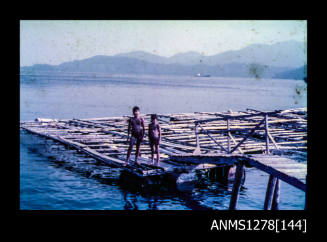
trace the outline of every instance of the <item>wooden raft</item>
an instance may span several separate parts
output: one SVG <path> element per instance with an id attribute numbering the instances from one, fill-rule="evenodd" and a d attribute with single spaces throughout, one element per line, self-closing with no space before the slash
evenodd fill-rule
<path id="1" fill-rule="evenodd" d="M 252 154 L 265 152 L 267 145 L 264 128 L 259 128 L 248 138 L 235 149 L 236 144 L 243 140 L 250 130 L 254 128 L 261 119 L 257 114 L 262 112 L 252 109 L 246 111 L 236 112 L 218 112 L 212 113 L 206 112 L 168 114 L 157 114 L 162 131 L 162 141 L 160 145 L 161 159 L 160 167 L 149 165 L 151 154 L 146 136 L 141 147 L 140 166 L 130 165 L 122 169 L 141 177 L 166 174 L 187 172 L 194 169 L 208 169 L 225 164 L 221 158 L 219 162 L 195 162 L 188 160 L 179 161 L 169 158 L 181 154 L 191 155 L 201 145 L 200 156 L 222 154 L 221 147 L 235 148 L 234 156 L 237 155 Z M 112 117 L 81 119 L 57 120 L 39 118 L 38 121 L 21 122 L 20 127 L 26 131 L 52 139 L 81 151 L 88 155 L 112 166 L 123 167 L 128 147 L 126 140 L 127 136 L 127 124 L 128 116 Z M 306 151 L 307 134 L 306 129 L 306 109 L 281 110 L 269 113 L 269 134 L 274 141 L 268 144 L 270 151 Z M 143 116 L 146 126 L 150 121 L 150 113 Z M 245 116 L 241 119 L 230 119 L 226 124 L 226 117 L 232 117 Z M 196 121 L 201 125 L 201 132 L 196 132 Z M 228 164 L 232 166 L 238 159 L 232 159 Z M 134 150 L 131 157 L 131 164 L 135 153 Z"/>
<path id="2" fill-rule="evenodd" d="M 156 177 L 173 173 L 176 178 L 180 173 L 190 172 L 195 169 L 209 169 L 224 166 L 232 166 L 236 163 L 236 170 L 232 194 L 229 209 L 235 209 L 237 204 L 239 191 L 242 183 L 243 168 L 246 164 L 270 174 L 267 188 L 264 209 L 278 209 L 279 199 L 279 179 L 306 192 L 306 181 L 307 165 L 282 156 L 284 153 L 305 154 L 307 147 L 307 112 L 305 108 L 300 109 L 278 110 L 266 112 L 250 109 L 240 112 L 205 112 L 170 114 L 157 114 L 162 131 L 162 140 L 160 145 L 161 159 L 160 166 L 150 166 L 150 150 L 146 136 L 144 140 L 139 159 L 140 165 L 130 164 L 127 168 L 123 166 L 128 147 L 126 140 L 127 136 L 127 124 L 128 116 L 118 117 L 62 120 L 43 119 L 39 118 L 31 122 L 21 122 L 20 127 L 24 130 L 51 139 L 78 150 L 111 166 L 121 167 L 129 173 L 142 178 Z M 147 125 L 150 121 L 150 114 L 143 116 Z M 135 151 L 132 152 L 131 163 L 134 159 Z"/>

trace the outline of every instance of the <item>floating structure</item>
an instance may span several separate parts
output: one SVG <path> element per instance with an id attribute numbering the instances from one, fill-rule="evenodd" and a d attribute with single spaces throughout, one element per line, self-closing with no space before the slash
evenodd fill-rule
<path id="1" fill-rule="evenodd" d="M 126 141 L 128 120 L 129 116 L 82 119 L 57 120 L 37 118 L 35 121 L 21 122 L 20 127 L 28 132 L 51 139 L 78 150 L 102 162 L 115 167 L 121 167 L 124 172 L 137 178 L 151 183 L 166 178 L 176 180 L 183 173 L 187 173 L 196 170 L 208 170 L 218 178 L 233 179 L 234 183 L 230 204 L 230 209 L 235 209 L 237 204 L 239 190 L 244 179 L 244 166 L 254 167 L 271 175 L 268 182 L 264 209 L 278 209 L 279 195 L 279 179 L 305 192 L 307 168 L 306 163 L 301 163 L 285 156 L 285 154 L 293 154 L 306 152 L 307 146 L 307 112 L 305 108 L 300 109 L 280 110 L 266 112 L 250 109 L 238 112 L 204 112 L 169 114 L 157 114 L 162 131 L 162 140 L 160 144 L 161 161 L 159 166 L 151 165 L 151 151 L 146 136 L 143 142 L 139 159 L 139 165 L 133 164 L 133 152 L 129 166 L 124 166 L 128 145 Z M 143 116 L 146 123 L 150 122 L 150 113 Z"/>

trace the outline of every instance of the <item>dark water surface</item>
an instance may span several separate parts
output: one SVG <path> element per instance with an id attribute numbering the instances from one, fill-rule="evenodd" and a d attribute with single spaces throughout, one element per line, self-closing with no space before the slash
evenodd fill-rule
<path id="1" fill-rule="evenodd" d="M 21 76 L 20 91 L 20 116 L 21 121 L 33 120 L 38 117 L 62 119 L 118 116 L 131 114 L 131 108 L 135 105 L 141 106 L 141 113 L 170 113 L 204 111 L 225 111 L 229 109 L 240 111 L 249 108 L 264 110 L 286 109 L 306 106 L 306 85 L 303 81 L 295 80 L 281 80 L 230 78 L 208 78 L 164 76 L 107 76 L 82 75 L 57 77 L 49 76 Z M 20 153 L 20 209 L 47 209 L 51 210 L 80 209 L 114 210 L 129 209 L 187 210 L 192 209 L 227 209 L 229 204 L 231 185 L 223 185 L 205 178 L 195 184 L 184 185 L 176 188 L 165 188 L 153 191 L 148 191 L 126 187 L 119 180 L 120 170 L 101 165 L 96 161 L 74 151 L 68 150 L 48 140 L 41 139 L 35 136 L 21 132 Z M 268 177 L 265 173 L 252 168 L 247 168 L 246 182 L 240 193 L 238 209 L 262 209 Z M 304 196 L 303 192 L 281 181 L 280 209 L 304 209 Z M 306 162 L 306 157 L 301 157 L 298 162 Z"/>

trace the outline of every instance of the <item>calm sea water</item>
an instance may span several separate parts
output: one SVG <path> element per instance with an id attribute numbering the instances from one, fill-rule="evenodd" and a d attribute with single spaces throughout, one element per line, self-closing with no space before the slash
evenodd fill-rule
<path id="1" fill-rule="evenodd" d="M 265 111 L 279 109 L 286 109 L 306 106 L 306 85 L 303 81 L 295 80 L 228 78 L 205 78 L 182 76 L 142 76 L 122 75 L 118 76 L 90 75 L 76 75 L 74 76 L 21 76 L 20 85 L 20 117 L 21 121 L 33 120 L 38 117 L 62 119 L 100 117 L 117 116 L 131 114 L 131 110 L 134 105 L 140 106 L 142 113 L 171 113 L 205 111 L 225 111 L 231 109 L 237 111 L 251 108 Z M 188 186 L 181 186 L 177 189 L 163 188 L 159 190 L 151 191 L 126 187 L 119 180 L 120 170 L 102 165 L 95 161 L 77 153 L 35 136 L 21 132 L 20 153 L 20 209 L 46 209 L 50 210 L 81 209 L 111 210 L 132 209 L 184 210 L 195 209 L 227 209 L 229 204 L 231 185 L 222 185 L 207 178 Z M 246 168 L 247 174 L 244 186 L 240 193 L 238 209 L 262 209 L 268 177 L 266 174 L 253 168 Z M 281 181 L 280 209 L 303 209 L 305 196 L 303 192 Z M 306 157 L 301 157 L 298 162 L 306 162 Z"/>

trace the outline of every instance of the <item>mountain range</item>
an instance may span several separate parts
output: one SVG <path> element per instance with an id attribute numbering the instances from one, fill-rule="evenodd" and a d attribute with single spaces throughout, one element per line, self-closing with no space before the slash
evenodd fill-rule
<path id="1" fill-rule="evenodd" d="M 115 74 L 146 74 L 169 75 L 195 75 L 199 73 L 206 75 L 217 76 L 244 77 L 269 78 L 303 79 L 304 69 L 306 66 L 306 43 L 295 41 L 286 41 L 270 45 L 264 44 L 253 44 L 239 50 L 228 51 L 213 55 L 208 56 L 194 51 L 176 54 L 170 57 L 165 57 L 142 51 L 136 51 L 127 53 L 123 53 L 111 56 L 99 55 L 86 59 L 67 62 L 57 65 L 38 64 L 31 66 L 23 66 L 20 68 L 21 74 L 35 74 L 47 72 L 58 72 L 62 73 L 81 72 L 89 72 Z"/>

